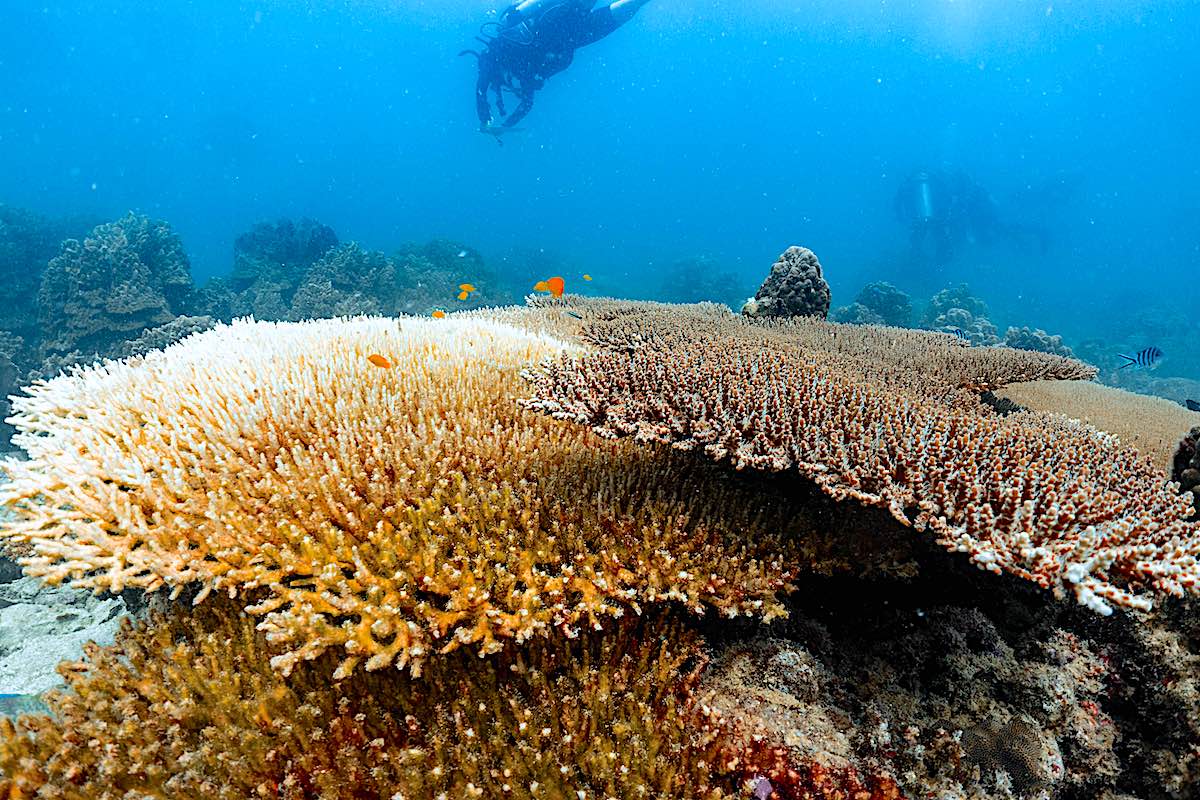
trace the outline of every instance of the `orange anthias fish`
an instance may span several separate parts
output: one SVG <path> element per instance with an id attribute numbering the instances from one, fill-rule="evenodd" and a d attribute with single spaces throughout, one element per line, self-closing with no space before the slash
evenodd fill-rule
<path id="1" fill-rule="evenodd" d="M 592 276 L 591 278 L 590 274 L 583 274 L 582 276 L 583 280 L 588 282 L 592 281 Z"/>
<path id="2" fill-rule="evenodd" d="M 431 317 L 439 319 L 445 318 L 446 314 L 444 311 L 440 310 L 433 311 Z"/>
<path id="3" fill-rule="evenodd" d="M 538 281 L 534 286 L 534 291 L 539 291 L 546 292 L 550 291 L 547 281 L 542 281 Z"/>
<path id="4" fill-rule="evenodd" d="M 477 288 L 473 285 L 469 283 L 464 283 L 459 285 L 459 289 L 464 292 L 468 293 L 477 291 Z"/>
<path id="5" fill-rule="evenodd" d="M 456 296 L 461 302 L 469 298 L 470 292 L 463 290 Z"/>
<path id="6" fill-rule="evenodd" d="M 546 286 L 545 291 L 549 291 L 554 297 L 559 298 L 563 295 L 565 287 L 565 282 L 562 277 L 555 276 L 544 282 Z"/>
<path id="7" fill-rule="evenodd" d="M 392 364 L 388 358 L 378 354 L 371 354 L 366 359 L 374 366 L 382 368 L 391 368 Z"/>

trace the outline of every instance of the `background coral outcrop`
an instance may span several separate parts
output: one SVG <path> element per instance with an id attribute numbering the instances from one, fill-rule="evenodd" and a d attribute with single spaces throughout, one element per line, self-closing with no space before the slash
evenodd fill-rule
<path id="1" fill-rule="evenodd" d="M 865 286 L 856 297 L 854 304 L 837 308 L 830 316 L 831 321 L 844 323 L 888 325 L 898 327 L 909 327 L 912 323 L 913 309 L 909 296 L 888 282 L 873 282 Z"/>
<path id="2" fill-rule="evenodd" d="M 39 324 L 44 333 L 41 348 L 44 356 L 77 355 L 81 360 L 105 355 L 150 328 L 166 324 L 187 310 L 193 288 L 189 263 L 181 243 L 168 224 L 131 213 L 117 221 L 98 226 L 83 240 L 70 239 L 62 243 L 62 252 L 48 263 L 38 294 Z"/>
<path id="3" fill-rule="evenodd" d="M 922 318 L 921 327 L 932 330 L 937 330 L 949 332 L 960 331 L 972 345 L 995 345 L 1000 343 L 996 328 L 988 318 L 988 309 L 984 302 L 970 293 L 969 289 L 964 283 L 956 287 L 944 289 L 933 296 L 926 308 Z"/>
<path id="4" fill-rule="evenodd" d="M 1074 357 L 1073 351 L 1063 341 L 1062 336 L 1049 334 L 1041 329 L 1034 329 L 1024 326 L 1019 328 L 1011 326 L 1006 331 L 1003 344 L 1008 347 L 1019 349 L 1051 353 L 1068 357 Z"/>
<path id="5" fill-rule="evenodd" d="M 817 317 L 823 319 L 828 315 L 831 299 L 830 287 L 824 278 L 821 266 L 815 254 L 807 248 L 792 246 L 785 251 L 772 266 L 769 274 L 752 299 L 748 300 L 742 308 L 742 314 L 751 318 L 786 317 Z"/>
<path id="6" fill-rule="evenodd" d="M 288 219 L 260 223 L 235 239 L 232 271 L 227 278 L 210 281 L 200 292 L 198 305 L 202 314 L 226 321 L 236 317 L 253 316 L 259 319 L 278 320 L 288 318 L 292 300 L 309 269 L 340 241 L 333 229 L 312 219 L 303 218 L 296 221 Z"/>

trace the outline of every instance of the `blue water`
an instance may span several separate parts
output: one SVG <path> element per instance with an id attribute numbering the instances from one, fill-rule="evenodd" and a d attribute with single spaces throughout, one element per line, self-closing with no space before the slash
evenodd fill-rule
<path id="1" fill-rule="evenodd" d="M 920 300 L 948 284 L 965 281 L 990 304 L 996 324 L 1029 324 L 1069 336 L 1152 339 L 1145 320 L 1195 313 L 1200 291 L 1200 83 L 1195 74 L 1200 5 L 1194 2 L 965 0 L 773 2 L 654 0 L 620 31 L 578 53 L 572 68 L 550 80 L 528 119 L 503 147 L 475 130 L 473 59 L 456 57 L 497 8 L 489 2 L 227 2 L 7 2 L 0 9 L 0 201 L 50 214 L 85 212 L 109 220 L 132 208 L 169 221 L 183 237 L 198 282 L 229 270 L 233 238 L 259 220 L 310 215 L 334 227 L 342 239 L 381 249 L 440 236 L 472 244 L 493 261 L 512 246 L 548 250 L 597 276 L 597 285 L 612 294 L 645 295 L 667 263 L 705 254 L 753 288 L 779 252 L 793 242 L 816 250 L 841 306 L 867 281 L 888 279 Z M 892 211 L 892 195 L 912 169 L 941 163 L 964 170 L 995 197 L 1002 215 L 1041 224 L 1052 234 L 1045 254 L 1003 244 L 973 247 L 941 266 L 915 266 L 906 259 L 907 233 Z"/>

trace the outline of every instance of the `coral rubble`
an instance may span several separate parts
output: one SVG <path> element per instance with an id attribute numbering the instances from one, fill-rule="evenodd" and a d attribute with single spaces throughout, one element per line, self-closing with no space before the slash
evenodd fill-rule
<path id="1" fill-rule="evenodd" d="M 742 315 L 752 318 L 791 317 L 817 317 L 823 319 L 828 315 L 831 301 L 830 289 L 823 276 L 821 266 L 815 254 L 807 248 L 792 246 L 783 253 L 772 266 L 770 272 L 757 292 L 742 308 Z"/>

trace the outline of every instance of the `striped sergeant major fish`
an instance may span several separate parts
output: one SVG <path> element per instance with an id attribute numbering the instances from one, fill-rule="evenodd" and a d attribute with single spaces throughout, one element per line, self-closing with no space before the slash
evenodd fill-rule
<path id="1" fill-rule="evenodd" d="M 1155 364 L 1163 355 L 1163 351 L 1156 346 L 1150 346 L 1138 351 L 1135 355 L 1117 354 L 1120 358 L 1125 359 L 1125 363 L 1121 364 L 1120 368 L 1124 368 L 1130 366 L 1135 366 L 1149 367 Z"/>

